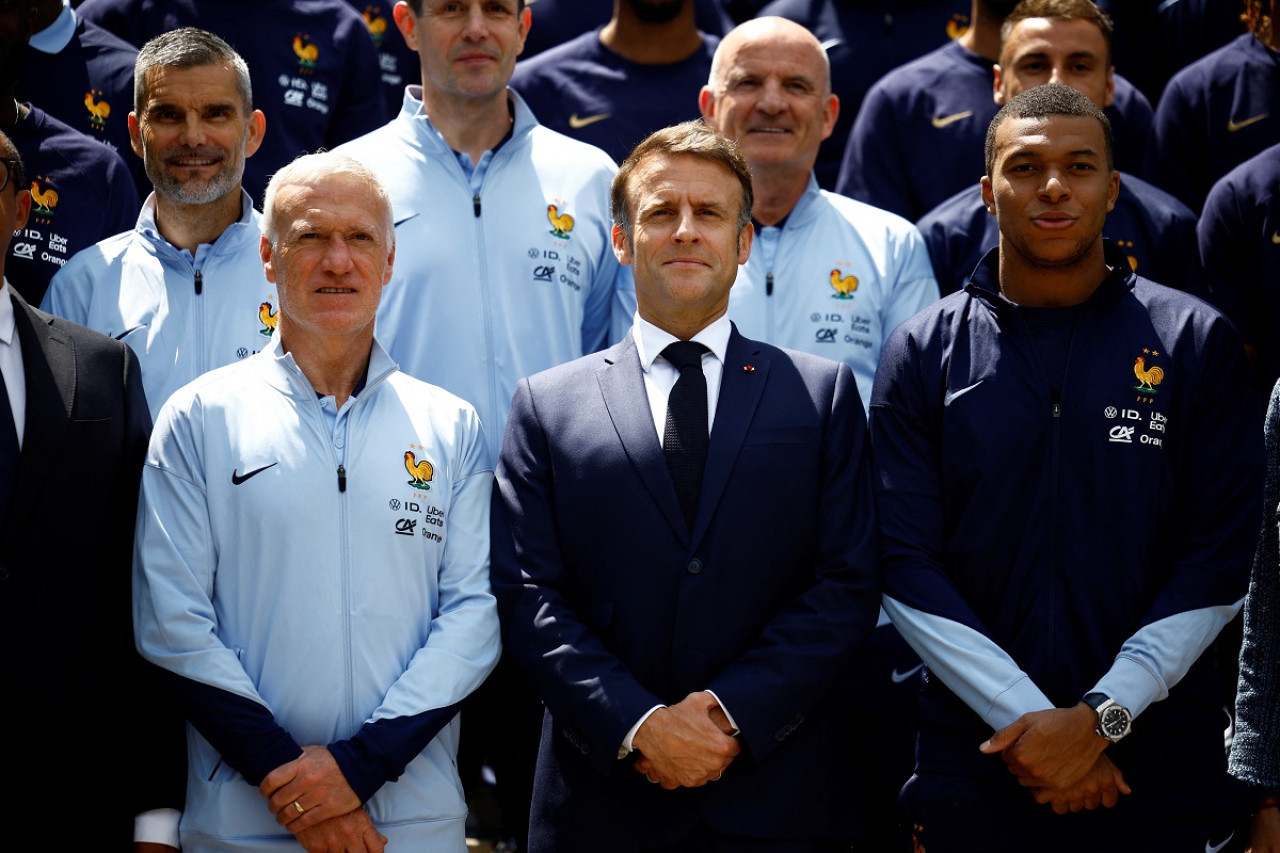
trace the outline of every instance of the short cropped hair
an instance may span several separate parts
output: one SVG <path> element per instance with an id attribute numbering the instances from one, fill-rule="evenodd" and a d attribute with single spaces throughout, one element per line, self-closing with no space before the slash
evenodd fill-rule
<path id="1" fill-rule="evenodd" d="M 1277 0 L 1244 0 L 1244 10 L 1240 17 L 1247 27 L 1258 38 L 1265 43 L 1269 42 L 1278 11 Z"/>
<path id="2" fill-rule="evenodd" d="M 148 98 L 150 82 L 148 76 L 151 69 L 168 67 L 187 68 L 223 64 L 231 66 L 236 78 L 236 87 L 241 97 L 246 115 L 254 110 L 249 70 L 246 62 L 228 43 L 213 33 L 194 27 L 184 27 L 161 34 L 145 43 L 137 56 L 134 73 L 134 110 L 140 113 Z"/>
<path id="3" fill-rule="evenodd" d="M 1090 0 L 1021 0 L 1004 20 L 1001 29 L 1001 41 L 1002 45 L 1007 41 L 1014 28 L 1022 21 L 1037 18 L 1066 21 L 1083 20 L 1093 23 L 1100 29 L 1104 37 L 1108 51 L 1106 59 L 1110 65 L 1113 35 L 1113 23 L 1109 15 Z"/>
<path id="4" fill-rule="evenodd" d="M 1050 83 L 1025 90 L 1011 99 L 998 111 L 988 127 L 985 144 L 985 161 L 986 175 L 991 178 L 996 155 L 996 137 L 998 129 L 1005 121 L 1015 119 L 1034 119 L 1061 116 L 1087 117 L 1095 119 L 1103 130 L 1106 162 L 1109 169 L 1114 169 L 1114 143 L 1111 125 L 1105 113 L 1085 95 L 1072 87 L 1058 83 Z"/>
<path id="5" fill-rule="evenodd" d="M 386 227 L 385 236 L 389 245 L 394 242 L 394 221 L 392 204 L 389 195 L 375 174 L 366 166 L 353 158 L 330 151 L 301 155 L 275 173 L 271 178 L 265 191 L 262 228 L 263 235 L 274 248 L 278 245 L 279 226 L 276 220 L 276 196 L 281 187 L 307 182 L 310 177 L 317 175 L 347 174 L 354 177 L 369 187 L 383 209 L 383 217 Z"/>
<path id="6" fill-rule="evenodd" d="M 651 156 L 689 155 L 722 165 L 736 177 L 742 188 L 742 205 L 737 222 L 739 234 L 750 221 L 754 199 L 750 169 L 737 144 L 697 119 L 659 130 L 640 142 L 621 165 L 612 182 L 611 189 L 611 212 L 614 222 L 621 227 L 629 242 L 632 236 L 630 177 L 642 161 Z"/>
<path id="7" fill-rule="evenodd" d="M 406 0 L 415 17 L 420 17 L 422 13 L 422 6 L 423 0 Z M 517 12 L 522 12 L 526 4 L 526 0 L 517 0 Z"/>

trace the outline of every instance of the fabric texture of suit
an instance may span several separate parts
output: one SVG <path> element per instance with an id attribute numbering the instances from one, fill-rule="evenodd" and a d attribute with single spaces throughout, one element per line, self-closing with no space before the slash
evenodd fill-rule
<path id="1" fill-rule="evenodd" d="M 680 842 L 699 822 L 726 835 L 765 838 L 835 838 L 855 833 L 857 817 L 835 705 L 827 693 L 841 662 L 876 622 L 878 599 L 865 418 L 851 371 L 840 363 L 747 340 L 734 330 L 729 341 L 697 513 L 691 532 L 683 517 L 657 436 L 633 339 L 520 382 L 515 394 L 495 487 L 491 566 L 508 648 L 521 661 L 547 706 L 536 778 L 530 846 L 531 851 L 641 850 Z M 743 749 L 718 782 L 670 792 L 648 782 L 617 754 L 630 727 L 650 708 L 711 689 L 738 724 Z"/>
<path id="2" fill-rule="evenodd" d="M 130 571 L 138 485 L 150 424 L 137 358 L 124 344 L 30 307 L 10 286 L 0 296 L 12 299 L 27 392 L 24 440 L 6 516 L 0 520 L 0 642 L 6 650 L 0 672 L 7 687 L 3 730 L 11 743 L 25 742 L 35 754 L 6 762 L 8 812 L 49 833 L 54 847 L 132 851 L 133 815 L 148 808 L 182 806 L 180 727 L 157 700 L 146 667 L 134 650 L 131 623 Z"/>

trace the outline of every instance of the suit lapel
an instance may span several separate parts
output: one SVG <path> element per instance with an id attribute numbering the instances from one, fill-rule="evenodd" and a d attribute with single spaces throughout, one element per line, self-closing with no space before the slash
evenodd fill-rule
<path id="1" fill-rule="evenodd" d="M 691 545 L 696 548 L 707 528 L 724 491 L 762 395 L 768 375 L 770 362 L 759 355 L 759 347 L 740 335 L 735 327 L 728 344 L 697 513 L 695 519 Z"/>
<path id="2" fill-rule="evenodd" d="M 636 469 L 639 476 L 672 527 L 683 541 L 689 534 L 655 429 L 638 354 L 632 337 L 628 335 L 626 339 L 605 353 L 606 365 L 597 370 L 597 378 L 608 413 L 626 454 Z"/>
<path id="3" fill-rule="evenodd" d="M 54 458 L 57 452 L 74 453 L 75 449 L 62 446 L 72 410 L 76 377 L 76 362 L 73 342 L 52 329 L 48 320 L 37 314 L 15 292 L 14 299 L 16 329 L 21 346 L 26 386 L 26 404 L 23 445 L 15 478 L 13 497 L 3 527 L 3 541 L 7 540 L 20 527 L 30 502 L 21 497 L 35 494 L 47 476 L 45 461 Z"/>

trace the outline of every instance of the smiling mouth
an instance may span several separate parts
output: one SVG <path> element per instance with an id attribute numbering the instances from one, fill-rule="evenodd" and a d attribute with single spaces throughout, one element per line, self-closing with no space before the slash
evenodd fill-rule
<path id="1" fill-rule="evenodd" d="M 182 168 L 200 168 L 218 165 L 222 158 L 207 157 L 193 158 L 190 157 L 186 158 L 173 158 L 168 161 L 170 165 Z"/>
<path id="2" fill-rule="evenodd" d="M 352 288 L 324 287 L 318 289 L 316 292 L 324 294 L 344 294 L 357 292 Z"/>
<path id="3" fill-rule="evenodd" d="M 782 135 L 791 133 L 792 131 L 785 128 L 773 127 L 760 127 L 756 128 L 752 128 L 747 132 L 751 133 L 772 134 Z"/>

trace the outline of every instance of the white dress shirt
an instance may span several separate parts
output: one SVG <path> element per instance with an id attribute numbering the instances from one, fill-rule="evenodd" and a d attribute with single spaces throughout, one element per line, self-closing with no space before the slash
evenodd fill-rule
<path id="1" fill-rule="evenodd" d="M 663 443 L 669 395 L 679 377 L 679 370 L 661 355 L 663 349 L 681 339 L 645 320 L 637 312 L 634 317 L 632 334 L 640 360 L 647 395 L 659 443 Z M 702 369 L 706 380 L 708 399 L 708 431 L 712 429 L 723 372 L 723 367 L 732 326 L 727 314 L 720 317 L 694 335 L 690 340 L 703 344 L 710 350 L 702 355 Z M 647 711 L 628 731 L 618 754 L 620 760 L 633 750 L 632 744 L 635 734 L 652 713 L 666 705 L 657 705 Z M 713 691 L 708 690 L 727 717 L 736 735 L 738 728 L 732 716 Z"/>
<path id="2" fill-rule="evenodd" d="M 679 376 L 679 370 L 661 355 L 666 346 L 681 339 L 643 319 L 637 313 L 634 318 L 633 335 L 643 372 L 646 391 L 660 444 L 664 440 L 665 422 L 669 396 Z M 728 315 L 723 315 L 689 339 L 707 346 L 709 351 L 702 355 L 702 368 L 706 381 L 708 397 L 708 431 L 712 430 L 728 342 L 732 328 Z"/>
<path id="3" fill-rule="evenodd" d="M 13 304 L 6 281 L 0 284 L 0 368 L 8 394 L 8 402 L 16 428 L 19 450 L 23 445 L 26 396 L 24 369 L 20 343 L 16 331 Z"/>

